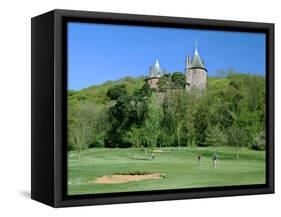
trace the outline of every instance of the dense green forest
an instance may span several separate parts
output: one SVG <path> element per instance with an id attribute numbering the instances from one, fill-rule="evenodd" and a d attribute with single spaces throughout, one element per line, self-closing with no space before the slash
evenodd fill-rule
<path id="1" fill-rule="evenodd" d="M 128 147 L 143 148 L 168 147 L 173 146 L 177 147 L 190 146 L 234 146 L 238 151 L 240 147 L 247 147 L 257 150 L 265 150 L 265 77 L 261 76 L 238 73 L 230 73 L 222 77 L 208 77 L 207 88 L 204 92 L 193 91 L 189 92 L 184 89 L 185 80 L 182 73 L 176 72 L 162 77 L 158 89 L 151 89 L 144 83 L 144 77 L 133 78 L 128 77 L 115 81 L 109 81 L 103 84 L 89 87 L 78 91 L 68 90 L 68 150 L 77 150 L 78 156 L 82 149 L 94 147 L 124 148 Z"/>

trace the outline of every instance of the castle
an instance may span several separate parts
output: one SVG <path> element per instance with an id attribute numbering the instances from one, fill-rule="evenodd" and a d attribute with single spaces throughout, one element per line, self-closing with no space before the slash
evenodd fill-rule
<path id="1" fill-rule="evenodd" d="M 186 58 L 186 62 L 184 71 L 186 82 L 185 86 L 186 90 L 197 89 L 200 91 L 202 91 L 206 89 L 207 79 L 207 69 L 205 68 L 204 61 L 201 59 L 196 44 L 194 55 L 191 59 L 188 55 Z M 163 72 L 161 68 L 158 60 L 156 60 L 156 62 L 154 66 L 150 67 L 149 74 L 149 76 L 145 79 L 149 86 L 154 89 L 158 88 L 158 85 L 160 80 L 164 73 Z"/>

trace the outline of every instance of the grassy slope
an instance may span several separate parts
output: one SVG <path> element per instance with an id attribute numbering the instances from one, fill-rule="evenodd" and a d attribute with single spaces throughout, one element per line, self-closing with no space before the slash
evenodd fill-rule
<path id="1" fill-rule="evenodd" d="M 86 194 L 93 193 L 114 192 L 137 191 L 163 189 L 188 188 L 215 186 L 240 185 L 247 184 L 259 184 L 265 182 L 265 153 L 251 150 L 245 148 L 241 151 L 240 160 L 236 160 L 235 151 L 229 147 L 220 147 L 218 151 L 220 158 L 218 168 L 212 168 L 212 148 L 198 148 L 202 154 L 201 166 L 198 167 L 194 150 L 189 148 L 179 150 L 175 149 L 170 152 L 156 153 L 156 159 L 152 160 L 134 160 L 134 151 L 130 149 L 91 149 L 83 151 L 81 158 L 81 162 L 77 162 L 75 152 L 69 152 L 69 194 Z M 133 182 L 122 184 L 89 184 L 87 181 L 94 180 L 98 177 L 112 174 L 120 172 L 131 172 L 133 171 L 142 171 L 159 172 L 166 175 L 166 178 L 158 180 L 149 180 Z M 139 151 L 138 156 L 149 158 Z"/>
<path id="2" fill-rule="evenodd" d="M 133 93 L 135 90 L 139 89 L 143 86 L 144 82 L 144 76 L 136 77 L 128 77 L 130 76 L 114 81 L 108 81 L 102 84 L 98 85 L 94 85 L 86 88 L 79 91 L 74 91 L 74 95 L 72 97 L 76 98 L 74 97 L 82 98 L 78 96 L 83 96 L 84 100 L 87 101 L 91 101 L 91 102 L 101 106 L 108 104 L 110 100 L 106 95 L 106 91 L 107 93 L 108 89 L 116 85 L 125 85 L 129 93 Z M 227 87 L 229 83 L 229 78 L 208 77 L 207 83 L 208 85 L 208 90 L 211 91 L 218 91 L 223 89 Z M 264 81 L 264 77 L 260 76 L 256 76 L 257 81 L 262 82 Z M 241 77 L 249 78 L 249 75 L 243 74 L 236 74 Z"/>
<path id="3" fill-rule="evenodd" d="M 116 85 L 125 85 L 127 90 L 129 93 L 133 93 L 136 89 L 140 89 L 143 86 L 144 82 L 144 77 L 139 77 L 135 78 L 131 77 L 127 77 L 114 81 L 108 81 L 102 84 L 98 85 L 91 86 L 87 88 L 75 92 L 75 96 L 82 95 L 86 96 L 86 99 L 91 101 L 92 102 L 100 105 L 109 103 L 110 99 L 106 96 L 108 89 Z"/>

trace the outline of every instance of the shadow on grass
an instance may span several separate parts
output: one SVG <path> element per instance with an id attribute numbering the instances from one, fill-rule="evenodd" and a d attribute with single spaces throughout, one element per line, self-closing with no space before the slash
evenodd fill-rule
<path id="1" fill-rule="evenodd" d="M 149 161 L 154 159 L 142 157 L 133 158 L 135 157 L 131 157 L 127 159 L 136 160 L 142 160 Z"/>

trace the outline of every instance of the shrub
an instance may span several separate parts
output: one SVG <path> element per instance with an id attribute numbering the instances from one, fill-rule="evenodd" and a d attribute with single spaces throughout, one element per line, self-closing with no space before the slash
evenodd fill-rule
<path id="1" fill-rule="evenodd" d="M 265 150 L 265 132 L 260 132 L 259 135 L 258 133 L 254 139 L 254 140 L 253 144 L 249 147 L 252 148 L 250 149 L 262 151 Z"/>

